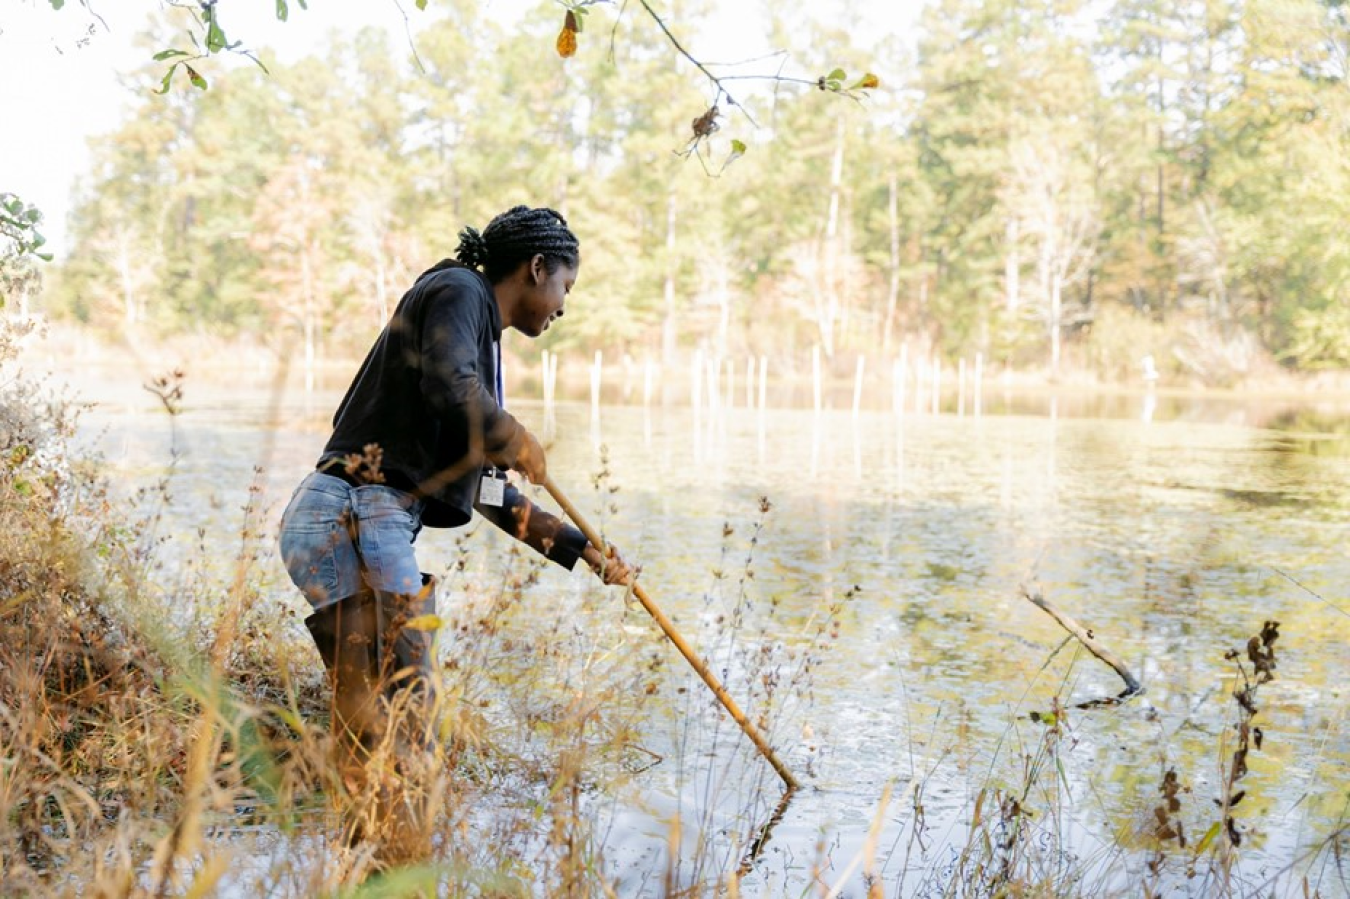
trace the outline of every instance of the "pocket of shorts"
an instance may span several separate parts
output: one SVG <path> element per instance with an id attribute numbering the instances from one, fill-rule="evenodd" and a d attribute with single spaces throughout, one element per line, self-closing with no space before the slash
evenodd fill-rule
<path id="1" fill-rule="evenodd" d="M 355 487 L 352 498 L 357 524 L 357 541 L 361 558 L 371 585 L 378 589 L 399 592 L 414 592 L 420 584 L 420 574 L 412 547 L 420 527 L 421 501 L 407 493 L 378 485 Z"/>
<path id="2" fill-rule="evenodd" d="M 340 581 L 336 553 L 337 541 L 348 539 L 344 529 L 333 523 L 326 531 L 310 528 L 290 527 L 281 532 L 279 544 L 283 563 L 292 581 L 313 606 L 322 606 L 332 600 L 341 598 Z"/>
<path id="3" fill-rule="evenodd" d="M 303 483 L 283 513 L 278 541 L 283 564 L 292 581 L 312 605 L 318 607 L 343 597 L 357 588 L 359 575 L 356 569 L 355 555 L 345 518 L 350 515 L 344 498 L 319 490 L 307 489 Z M 352 570 L 344 575 L 343 559 Z"/>

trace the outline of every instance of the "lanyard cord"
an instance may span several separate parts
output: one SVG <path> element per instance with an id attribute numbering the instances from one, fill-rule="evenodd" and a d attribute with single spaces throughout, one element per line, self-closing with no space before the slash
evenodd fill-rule
<path id="1" fill-rule="evenodd" d="M 499 407 L 505 408 L 504 386 L 502 366 L 502 359 L 501 342 L 499 340 L 494 343 L 496 385 L 496 397 Z"/>
<path id="2" fill-rule="evenodd" d="M 504 385 L 502 367 L 502 355 L 500 338 L 494 344 L 495 380 L 496 399 L 499 407 L 504 409 Z M 498 468 L 490 463 L 486 463 L 484 471 L 484 483 L 486 483 L 489 477 L 495 479 Z"/>

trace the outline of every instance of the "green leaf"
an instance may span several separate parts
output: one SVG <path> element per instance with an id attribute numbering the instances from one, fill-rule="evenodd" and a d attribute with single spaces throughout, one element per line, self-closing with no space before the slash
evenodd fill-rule
<path id="1" fill-rule="evenodd" d="M 59 10 L 63 8 L 66 0 L 50 0 L 50 4 L 53 10 Z"/>
<path id="2" fill-rule="evenodd" d="M 1197 846 L 1195 851 L 1197 857 L 1205 852 L 1221 830 L 1221 822 L 1215 820 Z"/>
<path id="3" fill-rule="evenodd" d="M 51 253 L 34 253 L 38 258 L 46 262 L 52 262 L 54 257 Z"/>
<path id="4" fill-rule="evenodd" d="M 288 16 L 289 12 L 286 0 L 276 0 L 276 18 L 280 21 L 284 22 L 288 20 Z"/>
<path id="5" fill-rule="evenodd" d="M 829 81 L 837 81 L 841 82 L 846 78 L 846 74 L 841 68 L 836 68 L 824 77 Z"/>
<path id="6" fill-rule="evenodd" d="M 172 79 L 175 72 L 182 63 L 174 63 L 165 73 L 160 87 L 155 93 L 162 94 L 167 93 L 170 88 Z"/>
<path id="7" fill-rule="evenodd" d="M 427 0 L 416 0 L 415 4 L 419 10 L 425 10 L 427 5 Z"/>
<path id="8" fill-rule="evenodd" d="M 298 4 L 302 10 L 307 10 L 308 8 L 307 4 L 307 0 L 297 0 Z"/>
<path id="9" fill-rule="evenodd" d="M 184 64 L 184 67 L 188 74 L 191 84 L 199 90 L 206 90 L 208 87 L 208 81 L 194 69 L 190 65 Z"/>
<path id="10" fill-rule="evenodd" d="M 225 34 L 219 25 L 214 7 L 210 7 L 207 16 L 207 23 L 208 27 L 206 40 L 207 48 L 211 53 L 216 53 L 226 48 L 228 42 Z"/>
<path id="11" fill-rule="evenodd" d="M 731 144 L 732 156 L 740 156 L 745 154 L 747 150 L 747 145 L 743 142 L 737 139 L 732 139 Z"/>
<path id="12" fill-rule="evenodd" d="M 185 51 L 174 49 L 167 49 L 153 55 L 153 61 L 163 61 L 172 58 L 191 55 Z"/>

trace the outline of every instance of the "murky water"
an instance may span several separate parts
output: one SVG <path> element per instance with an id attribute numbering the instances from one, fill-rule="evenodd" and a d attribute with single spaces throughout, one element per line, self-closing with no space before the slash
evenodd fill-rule
<path id="1" fill-rule="evenodd" d="M 1346 671 L 1350 669 L 1350 406 L 1284 407 L 1133 397 L 988 399 L 982 415 L 834 411 L 604 407 L 596 420 L 585 404 L 562 404 L 550 420 L 537 402 L 513 406 L 527 425 L 552 432 L 551 475 L 643 569 L 642 581 L 755 716 L 769 707 L 769 738 L 805 785 L 767 831 L 779 791 L 775 777 L 633 606 L 597 604 L 588 578 L 548 569 L 524 595 L 542 611 L 592 596 L 574 621 L 600 645 L 620 648 L 606 670 L 632 668 L 637 685 L 652 653 L 669 652 L 634 727 L 642 757 L 662 760 L 634 775 L 624 795 L 589 797 L 602 826 L 603 857 L 623 896 L 662 893 L 673 832 L 684 835 L 675 878 L 724 877 L 746 858 L 743 895 L 780 896 L 838 887 L 841 895 L 864 895 L 869 873 L 880 878 L 887 896 L 939 894 L 968 841 L 975 798 L 985 787 L 1008 791 L 1028 811 L 1041 857 L 1084 870 L 1095 891 L 1141 871 L 1163 769 L 1174 766 L 1187 788 L 1182 812 L 1195 844 L 1211 821 L 1233 745 L 1235 662 L 1224 659 L 1270 620 L 1280 621 L 1277 677 L 1258 692 L 1262 750 L 1252 752 L 1235 821 L 1246 833 L 1236 873 L 1246 892 L 1292 894 L 1309 850 L 1345 824 L 1350 756 Z M 244 393 L 190 400 L 173 425 L 138 399 L 95 409 L 84 432 L 129 484 L 155 482 L 178 447 L 165 520 L 167 579 L 203 538 L 230 558 L 254 466 L 262 465 L 265 502 L 275 507 L 318 455 L 333 395 L 270 410 L 265 396 Z M 1033 588 L 1090 630 L 1144 682 L 1145 694 L 1122 705 L 1068 711 L 1055 762 L 1027 789 L 1027 771 L 1047 730 L 1029 715 L 1118 693 L 1123 683 L 1109 667 L 1064 643 L 1067 632 L 1021 595 Z M 447 578 L 450 603 L 474 593 L 473 579 L 500 577 L 501 539 L 478 530 L 465 551 L 458 534 L 427 531 L 418 544 L 423 567 L 435 571 L 469 552 L 466 572 Z M 268 560 L 278 602 L 298 604 L 273 559 Z M 698 833 L 720 845 L 696 852 Z"/>

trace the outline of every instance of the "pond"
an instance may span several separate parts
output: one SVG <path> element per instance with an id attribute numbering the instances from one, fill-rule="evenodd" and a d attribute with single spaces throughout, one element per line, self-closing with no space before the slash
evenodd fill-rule
<path id="1" fill-rule="evenodd" d="M 1218 817 L 1242 711 L 1234 698 L 1249 639 L 1268 621 L 1279 621 L 1275 680 L 1260 686 L 1255 703 L 1263 743 L 1249 753 L 1233 824 L 1243 838 L 1230 874 L 1237 894 L 1293 895 L 1305 874 L 1329 895 L 1346 886 L 1313 850 L 1346 827 L 1350 638 L 1350 406 L 1133 396 L 1098 398 L 1039 394 L 932 413 L 786 407 L 718 409 L 564 402 L 550 409 L 525 398 L 511 407 L 528 426 L 551 435 L 550 474 L 642 571 L 642 583 L 748 710 L 805 788 L 776 809 L 782 785 L 634 603 L 578 574 L 547 567 L 523 588 L 515 627 L 524 646 L 550 632 L 578 654 L 541 674 L 533 660 L 497 651 L 489 680 L 535 679 L 530 689 L 608 698 L 629 731 L 624 759 L 596 762 L 625 771 L 621 787 L 586 791 L 597 854 L 621 895 L 662 895 L 674 885 L 737 880 L 741 895 L 886 895 L 943 895 L 954 876 L 975 890 L 972 857 L 1016 856 L 1051 883 L 1120 894 L 1146 872 L 1167 768 L 1183 783 L 1180 811 L 1192 853 Z M 256 465 L 269 521 L 321 449 L 335 393 L 274 404 L 263 392 L 190 392 L 183 413 L 172 420 L 141 398 L 99 404 L 85 419 L 85 435 L 129 485 L 154 483 L 172 469 L 163 528 L 168 582 L 204 540 L 210 555 L 231 559 Z M 446 607 L 479 603 L 528 563 L 502 554 L 508 541 L 475 526 L 465 533 L 425 531 L 418 544 L 423 568 L 442 574 Z M 1143 683 L 1145 693 L 1118 705 L 1074 706 L 1119 693 L 1123 682 L 1023 595 L 1033 590 L 1091 630 Z M 529 711 L 492 706 L 491 726 L 529 746 Z M 277 603 L 301 609 L 272 555 L 261 574 Z M 1187 875 L 1173 870 L 1171 885 L 1186 891 Z M 458 636 L 447 635 L 442 651 L 459 652 Z"/>

